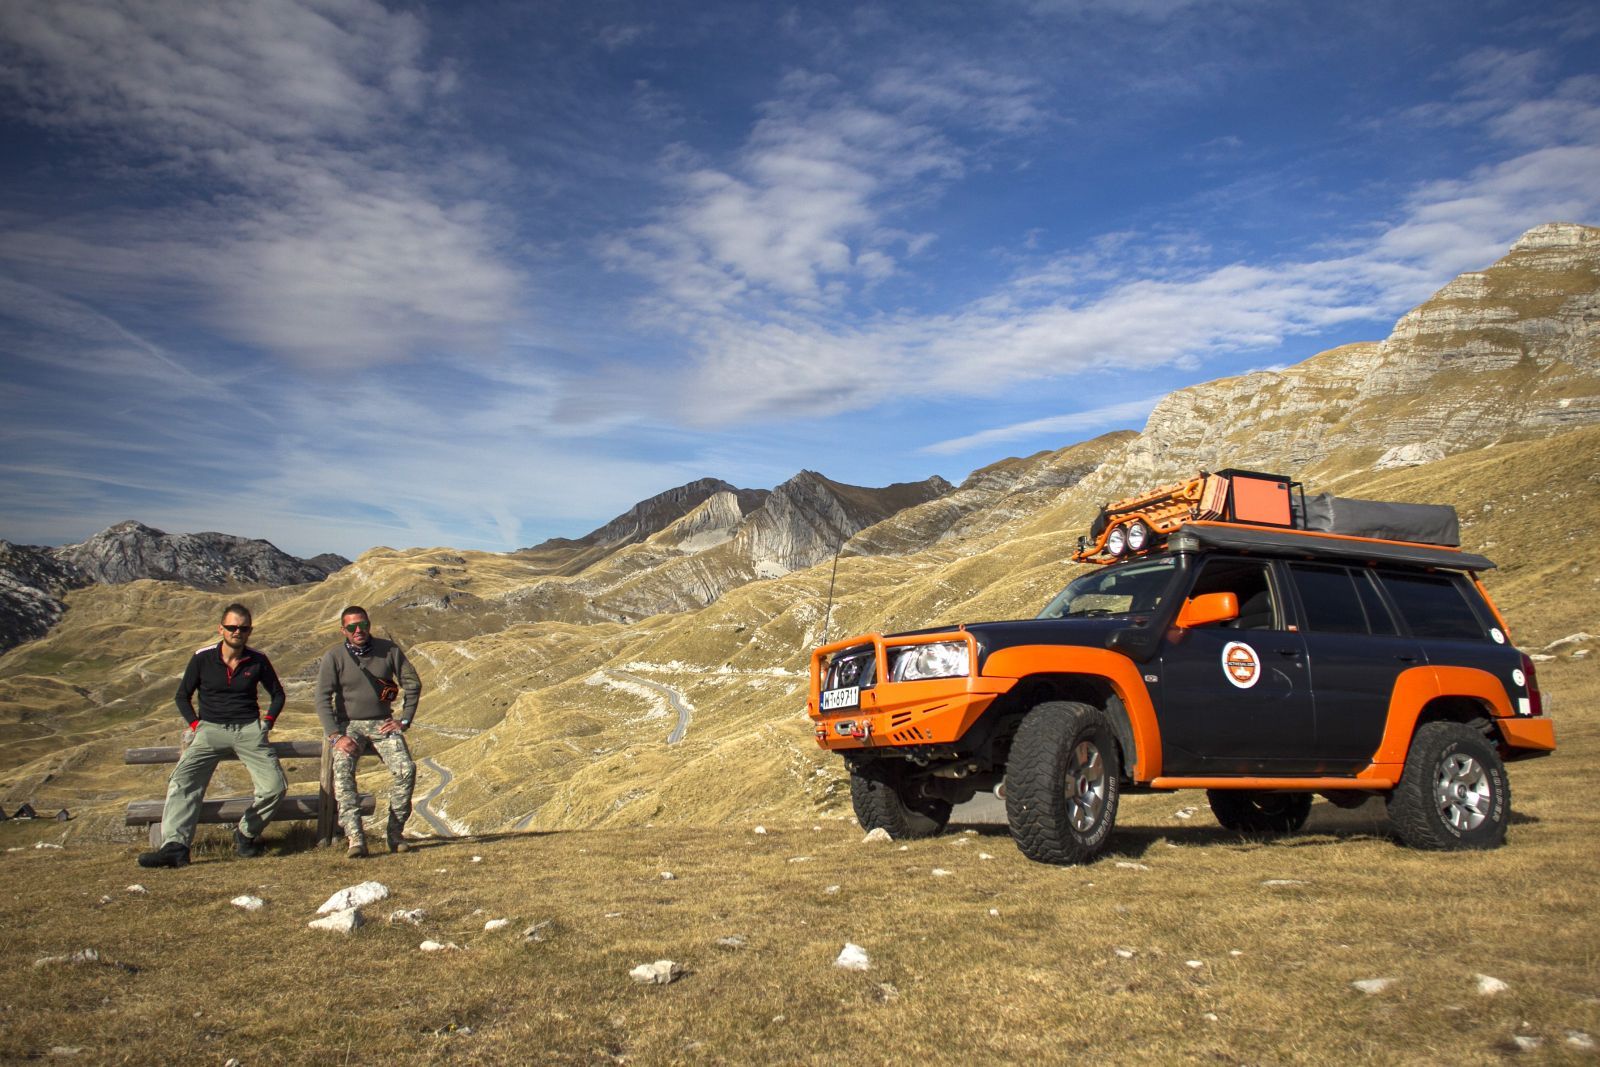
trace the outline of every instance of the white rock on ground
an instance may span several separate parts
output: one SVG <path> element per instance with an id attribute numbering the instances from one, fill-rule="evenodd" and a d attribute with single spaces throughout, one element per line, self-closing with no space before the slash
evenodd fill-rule
<path id="1" fill-rule="evenodd" d="M 1351 983 L 1354 988 L 1367 995 L 1375 995 L 1383 992 L 1395 985 L 1396 979 L 1390 978 L 1375 978 L 1355 981 Z"/>
<path id="2" fill-rule="evenodd" d="M 397 925 L 402 923 L 412 925 L 420 925 L 426 915 L 425 909 L 418 908 L 416 909 L 396 909 L 389 914 L 387 921 L 392 925 Z"/>
<path id="3" fill-rule="evenodd" d="M 232 905 L 248 911 L 253 911 L 258 910 L 265 904 L 261 898 L 249 895 L 241 895 L 234 898 L 230 901 Z"/>
<path id="4" fill-rule="evenodd" d="M 1530 1052 L 1539 1049 L 1543 1044 L 1543 1038 L 1537 1036 L 1521 1035 L 1513 1035 L 1511 1041 L 1519 1051 Z"/>
<path id="5" fill-rule="evenodd" d="M 1115 867 L 1122 869 L 1141 871 L 1149 871 L 1150 867 L 1144 864 L 1130 861 L 1115 861 Z"/>
<path id="6" fill-rule="evenodd" d="M 865 971 L 870 968 L 870 958 L 865 950 L 861 946 L 847 942 L 834 962 L 835 966 L 846 970 Z"/>
<path id="7" fill-rule="evenodd" d="M 349 934 L 364 924 L 364 917 L 356 906 L 327 915 L 322 918 L 313 920 L 308 923 L 309 928 Z"/>
<path id="8" fill-rule="evenodd" d="M 1574 1030 L 1568 1030 L 1565 1036 L 1565 1043 L 1570 1046 L 1582 1050 L 1591 1051 L 1596 1049 L 1597 1045 L 1595 1040 L 1588 1033 Z"/>
<path id="9" fill-rule="evenodd" d="M 841 891 L 841 886 L 837 885 L 832 885 L 825 887 L 824 892 L 830 895 L 836 894 Z"/>
<path id="10" fill-rule="evenodd" d="M 1185 962 L 1187 967 L 1198 970 L 1205 966 L 1204 962 L 1200 960 L 1189 960 Z"/>
<path id="11" fill-rule="evenodd" d="M 1269 887 L 1283 887 L 1305 885 L 1306 881 L 1293 879 L 1268 879 L 1260 883 L 1264 886 Z"/>
<path id="12" fill-rule="evenodd" d="M 887 842 L 893 839 L 887 830 L 879 826 L 868 832 L 861 841 L 864 843 Z"/>
<path id="13" fill-rule="evenodd" d="M 1505 982 L 1497 978 L 1483 974 L 1475 974 L 1476 988 L 1479 995 L 1488 996 L 1498 994 L 1505 991 L 1509 988 Z"/>
<path id="14" fill-rule="evenodd" d="M 931 872 L 932 876 L 937 877 L 946 877 L 950 876 L 954 873 L 944 868 L 933 868 Z"/>
<path id="15" fill-rule="evenodd" d="M 747 943 L 744 937 L 737 935 L 730 935 L 718 938 L 716 943 L 720 946 L 728 948 L 743 948 Z"/>
<path id="16" fill-rule="evenodd" d="M 767 834 L 766 827 L 759 825 L 754 828 L 753 832 L 759 835 L 763 835 Z"/>
<path id="17" fill-rule="evenodd" d="M 385 899 L 389 896 L 389 889 L 381 883 L 374 881 L 367 881 L 338 891 L 319 907 L 318 915 L 358 908 Z"/>
<path id="18" fill-rule="evenodd" d="M 458 951 L 461 947 L 452 942 L 440 942 L 430 939 L 422 942 L 419 946 L 419 950 L 425 952 Z"/>
<path id="19" fill-rule="evenodd" d="M 986 861 L 995 859 L 992 855 L 981 851 L 978 855 L 979 861 Z"/>
<path id="20" fill-rule="evenodd" d="M 552 933 L 553 920 L 546 919 L 532 924 L 522 931 L 522 937 L 526 943 L 543 942 L 549 939 Z"/>
<path id="21" fill-rule="evenodd" d="M 660 872 L 660 878 L 665 881 L 675 880 L 676 877 L 674 873 L 670 871 Z"/>
<path id="22" fill-rule="evenodd" d="M 1135 957 L 1136 953 L 1134 949 L 1126 947 L 1118 946 L 1113 949 L 1114 954 L 1120 958 L 1125 959 L 1131 959 Z"/>
<path id="23" fill-rule="evenodd" d="M 682 976 L 685 970 L 681 964 L 668 960 L 658 960 L 653 963 L 638 965 L 629 972 L 630 977 L 642 984 L 669 984 Z"/>
<path id="24" fill-rule="evenodd" d="M 493 932 L 504 928 L 509 925 L 509 919 L 492 919 L 486 922 L 483 928 L 485 932 Z"/>
<path id="25" fill-rule="evenodd" d="M 143 886 L 139 884 L 133 884 L 128 886 L 127 886 L 125 891 L 131 894 L 144 894 L 149 891 Z"/>

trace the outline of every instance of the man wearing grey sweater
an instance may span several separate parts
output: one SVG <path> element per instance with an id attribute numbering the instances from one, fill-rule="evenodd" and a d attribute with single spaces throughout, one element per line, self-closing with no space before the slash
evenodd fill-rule
<path id="1" fill-rule="evenodd" d="M 397 643 L 372 636 L 370 619 L 364 608 L 352 604 L 341 612 L 342 642 L 329 650 L 320 661 L 315 693 L 316 710 L 333 749 L 333 775 L 341 825 L 345 828 L 349 859 L 366 858 L 368 853 L 355 778 L 355 766 L 364 746 L 370 745 L 392 775 L 386 835 L 390 852 L 409 851 L 401 832 L 411 812 L 415 766 L 403 736 L 416 714 L 421 688 L 420 678 Z M 392 703 L 403 694 L 402 707 L 397 717 L 392 710 Z"/>

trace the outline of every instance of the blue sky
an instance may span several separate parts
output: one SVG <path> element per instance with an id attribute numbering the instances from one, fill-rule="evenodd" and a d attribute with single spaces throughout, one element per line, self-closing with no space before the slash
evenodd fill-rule
<path id="1" fill-rule="evenodd" d="M 425 545 L 504 550 L 586 532 L 642 498 L 701 476 L 768 488 L 806 467 L 856 485 L 966 474 L 979 465 L 1141 425 L 1156 399 L 1178 387 L 1385 335 L 1397 317 L 1459 272 L 1489 265 L 1523 230 L 1545 221 L 1600 223 L 1600 16 L 1589 3 L 1204 0 L 996 0 L 987 4 L 512 3 L 379 4 L 370 0 L 6 0 L 0 11 L 0 538 L 39 545 L 72 542 L 128 517 L 167 529 L 263 536 L 295 554 Z"/>

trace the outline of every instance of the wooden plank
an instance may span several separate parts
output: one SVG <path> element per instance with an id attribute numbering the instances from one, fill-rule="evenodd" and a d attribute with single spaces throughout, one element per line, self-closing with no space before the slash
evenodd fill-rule
<path id="1" fill-rule="evenodd" d="M 253 802 L 251 797 L 202 801 L 199 823 L 223 823 L 236 822 Z M 286 796 L 279 805 L 272 822 L 317 819 L 321 808 L 319 795 Z M 125 825 L 134 826 L 161 822 L 165 798 L 130 802 L 126 810 Z M 362 815 L 371 815 L 375 810 L 375 794 L 365 793 L 361 795 Z"/>
<path id="2" fill-rule="evenodd" d="M 331 845 L 337 823 L 337 804 L 333 776 L 333 750 L 330 743 L 324 739 L 321 746 L 319 776 L 319 794 L 321 801 L 317 825 L 317 839 L 319 846 L 327 847 Z"/>
<path id="3" fill-rule="evenodd" d="M 124 764 L 136 765 L 176 763 L 182 754 L 180 746 L 159 746 L 125 750 Z M 315 740 L 271 741 L 272 747 L 280 759 L 293 759 L 316 758 L 321 754 L 323 742 Z M 230 752 L 222 754 L 221 759 L 235 759 L 234 755 Z"/>

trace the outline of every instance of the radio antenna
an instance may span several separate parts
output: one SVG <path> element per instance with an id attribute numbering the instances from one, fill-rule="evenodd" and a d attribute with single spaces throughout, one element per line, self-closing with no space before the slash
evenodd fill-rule
<path id="1" fill-rule="evenodd" d="M 836 548 L 832 566 L 823 633 L 821 644 L 826 645 L 831 622 L 831 607 L 834 596 L 834 591 L 839 558 L 845 541 L 841 540 Z"/>

